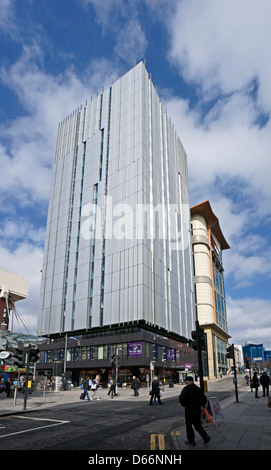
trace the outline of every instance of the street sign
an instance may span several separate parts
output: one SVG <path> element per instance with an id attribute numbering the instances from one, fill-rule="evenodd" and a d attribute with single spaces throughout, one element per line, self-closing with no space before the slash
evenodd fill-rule
<path id="1" fill-rule="evenodd" d="M 224 417 L 220 406 L 220 403 L 217 397 L 210 397 L 209 399 L 208 397 L 208 402 L 209 402 L 212 414 L 214 418 L 215 419 L 222 418 Z"/>
<path id="2" fill-rule="evenodd" d="M 0 354 L 0 359 L 4 360 L 10 358 L 12 356 L 12 352 L 8 351 L 1 351 Z"/>

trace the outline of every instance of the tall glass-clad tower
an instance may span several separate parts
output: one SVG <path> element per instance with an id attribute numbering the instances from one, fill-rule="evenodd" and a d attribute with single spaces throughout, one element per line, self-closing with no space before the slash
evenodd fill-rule
<path id="1" fill-rule="evenodd" d="M 47 225 L 42 275 L 41 298 L 38 326 L 39 334 L 54 335 L 61 333 L 74 334 L 140 323 L 150 328 L 189 339 L 195 322 L 193 269 L 191 244 L 187 160 L 182 144 L 147 72 L 144 63 L 140 62 L 105 91 L 77 109 L 59 124 Z"/>

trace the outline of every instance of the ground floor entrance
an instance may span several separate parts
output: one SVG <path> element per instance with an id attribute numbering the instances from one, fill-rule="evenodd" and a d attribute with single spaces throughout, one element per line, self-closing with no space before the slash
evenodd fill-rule
<path id="1" fill-rule="evenodd" d="M 53 385 L 57 383 L 57 390 L 79 386 L 86 377 L 89 377 L 93 379 L 98 375 L 100 378 L 100 387 L 107 388 L 109 387 L 112 380 L 117 376 L 118 380 L 118 385 L 125 388 L 130 387 L 134 376 L 139 380 L 141 387 L 149 387 L 155 375 L 157 375 L 161 383 L 166 384 L 182 383 L 184 379 L 184 374 L 179 371 L 172 368 L 154 367 L 152 371 L 150 367 L 142 367 L 138 366 L 128 367 L 121 367 L 117 369 L 111 367 L 97 368 L 70 368 L 65 371 L 58 366 L 57 368 L 53 367 L 49 368 L 47 363 L 47 368 L 37 370 L 37 376 L 48 379 Z M 56 376 L 53 371 L 58 371 Z"/>

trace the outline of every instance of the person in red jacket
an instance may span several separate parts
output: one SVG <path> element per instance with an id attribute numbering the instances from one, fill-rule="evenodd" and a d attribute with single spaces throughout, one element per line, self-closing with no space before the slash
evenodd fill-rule
<path id="1" fill-rule="evenodd" d="M 202 426 L 200 418 L 201 416 L 201 407 L 204 407 L 207 401 L 207 399 L 203 391 L 199 387 L 194 384 L 194 380 L 192 376 L 187 376 L 186 381 L 187 385 L 183 389 L 179 397 L 180 404 L 185 408 L 185 420 L 186 422 L 187 440 L 184 442 L 188 445 L 195 446 L 195 433 L 193 427 L 198 432 L 203 439 L 206 445 L 210 440 L 210 436 L 206 432 Z"/>

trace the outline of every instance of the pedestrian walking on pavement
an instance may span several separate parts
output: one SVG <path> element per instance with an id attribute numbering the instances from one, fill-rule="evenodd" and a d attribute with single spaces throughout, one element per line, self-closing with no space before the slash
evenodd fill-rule
<path id="1" fill-rule="evenodd" d="M 252 382 L 252 388 L 255 388 L 255 398 L 261 398 L 258 395 L 259 382 L 257 372 L 254 372 Z"/>
<path id="2" fill-rule="evenodd" d="M 91 398 L 92 400 L 95 395 L 96 395 L 97 400 L 100 400 L 99 393 L 99 385 L 100 379 L 99 375 L 96 375 L 95 380 L 93 382 L 91 390 L 95 392 L 93 394 Z"/>
<path id="3" fill-rule="evenodd" d="M 195 433 L 193 427 L 198 432 L 203 439 L 205 444 L 206 444 L 210 441 L 210 437 L 203 428 L 201 424 L 201 408 L 205 406 L 207 402 L 207 398 L 201 388 L 200 388 L 194 384 L 194 380 L 192 376 L 186 376 L 186 385 L 183 389 L 179 397 L 180 404 L 185 408 L 185 420 L 186 422 L 187 440 L 184 442 L 188 445 L 195 446 Z"/>
<path id="4" fill-rule="evenodd" d="M 164 404 L 161 401 L 160 395 L 160 391 L 158 377 L 156 376 L 154 376 L 154 379 L 152 383 L 152 387 L 150 393 L 151 397 L 150 401 L 150 405 L 153 405 L 153 400 L 154 398 L 157 399 L 157 400 L 160 405 Z"/>
<path id="5" fill-rule="evenodd" d="M 138 396 L 139 394 L 139 390 L 138 392 L 139 387 L 139 383 L 138 379 L 134 376 L 133 375 L 133 379 L 131 383 L 131 389 L 135 390 L 134 391 L 134 396 Z"/>
<path id="6" fill-rule="evenodd" d="M 108 392 L 108 396 L 109 395 L 111 394 L 111 398 L 115 398 L 114 397 L 116 394 L 116 390 L 115 379 L 113 380 L 111 380 L 110 388 Z"/>
<path id="7" fill-rule="evenodd" d="M 93 382 L 91 378 L 89 378 L 89 384 L 88 382 L 89 388 L 87 389 L 91 390 L 91 389 Z"/>
<path id="8" fill-rule="evenodd" d="M 89 377 L 88 377 L 84 380 L 83 385 L 83 392 L 80 397 L 80 399 L 84 400 L 85 396 L 87 396 L 87 398 L 90 402 L 91 398 L 90 398 L 88 393 L 89 389 Z"/>
<path id="9" fill-rule="evenodd" d="M 10 395 L 11 385 L 11 381 L 9 377 L 5 383 L 5 385 L 6 389 L 5 389 L 7 397 L 11 396 Z"/>
<path id="10" fill-rule="evenodd" d="M 270 379 L 267 374 L 268 373 L 264 372 L 263 373 L 260 378 L 260 384 L 262 385 L 263 391 L 263 397 L 267 396 L 268 398 L 269 396 L 269 389 Z"/>

